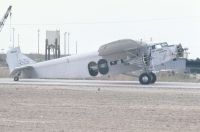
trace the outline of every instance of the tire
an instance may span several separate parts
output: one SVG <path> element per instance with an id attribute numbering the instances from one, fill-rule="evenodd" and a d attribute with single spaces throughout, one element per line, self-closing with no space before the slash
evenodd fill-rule
<path id="1" fill-rule="evenodd" d="M 19 81 L 19 76 L 15 76 L 14 79 L 14 81 Z"/>
<path id="2" fill-rule="evenodd" d="M 157 78 L 155 73 L 151 72 L 150 71 L 149 75 L 151 79 L 150 83 L 153 84 L 157 81 Z"/>
<path id="3" fill-rule="evenodd" d="M 151 80 L 151 76 L 150 78 L 149 74 L 145 73 L 143 73 L 139 76 L 139 80 L 140 84 L 141 84 L 145 85 L 150 84 Z"/>

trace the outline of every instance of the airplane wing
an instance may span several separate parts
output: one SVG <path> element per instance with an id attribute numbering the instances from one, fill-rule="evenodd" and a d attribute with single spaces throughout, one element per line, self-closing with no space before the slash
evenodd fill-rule
<path id="1" fill-rule="evenodd" d="M 138 64 L 138 65 L 142 63 L 142 59 L 141 59 L 144 55 L 148 55 L 149 54 L 148 50 L 148 46 L 147 44 L 142 42 L 136 41 L 129 39 L 122 39 L 124 40 L 120 40 L 109 43 L 104 45 L 99 48 L 98 53 L 99 51 L 99 56 L 103 56 L 101 57 L 108 59 L 106 60 L 112 61 L 123 60 L 125 64 Z"/>
<path id="2" fill-rule="evenodd" d="M 129 39 L 122 39 L 124 40 L 120 40 L 109 43 L 101 46 L 98 51 L 100 56 L 108 56 L 114 54 L 118 54 L 122 53 L 127 52 L 137 51 L 138 49 L 143 48 L 147 46 L 147 44 L 142 42 L 136 41 Z"/>

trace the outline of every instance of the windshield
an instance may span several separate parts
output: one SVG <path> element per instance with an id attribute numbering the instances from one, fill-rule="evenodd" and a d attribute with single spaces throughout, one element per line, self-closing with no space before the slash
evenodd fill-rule
<path id="1" fill-rule="evenodd" d="M 152 49 L 160 49 L 160 48 L 168 46 L 169 45 L 165 42 L 163 43 L 157 43 L 153 45 L 152 44 Z"/>

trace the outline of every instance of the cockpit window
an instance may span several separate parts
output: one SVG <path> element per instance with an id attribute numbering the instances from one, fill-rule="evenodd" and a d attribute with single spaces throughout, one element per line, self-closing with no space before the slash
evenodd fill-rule
<path id="1" fill-rule="evenodd" d="M 163 47 L 159 44 L 155 45 L 154 46 L 153 44 L 152 49 L 159 49 Z"/>
<path id="2" fill-rule="evenodd" d="M 154 43 L 156 44 L 152 45 L 152 49 L 160 49 L 160 48 L 168 46 L 169 45 L 165 42 L 161 43 Z"/>
<path id="3" fill-rule="evenodd" d="M 162 48 L 162 46 L 160 45 L 155 45 L 155 48 L 158 49 Z"/>

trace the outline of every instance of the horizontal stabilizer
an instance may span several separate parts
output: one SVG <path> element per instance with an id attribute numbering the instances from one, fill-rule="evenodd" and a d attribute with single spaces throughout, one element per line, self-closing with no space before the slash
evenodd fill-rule
<path id="1" fill-rule="evenodd" d="M 12 71 L 10 74 L 11 76 L 15 76 L 17 73 L 21 73 L 21 71 L 26 70 L 32 71 L 34 68 L 31 66 L 20 66 L 22 67 L 17 67 L 13 70 Z"/>

